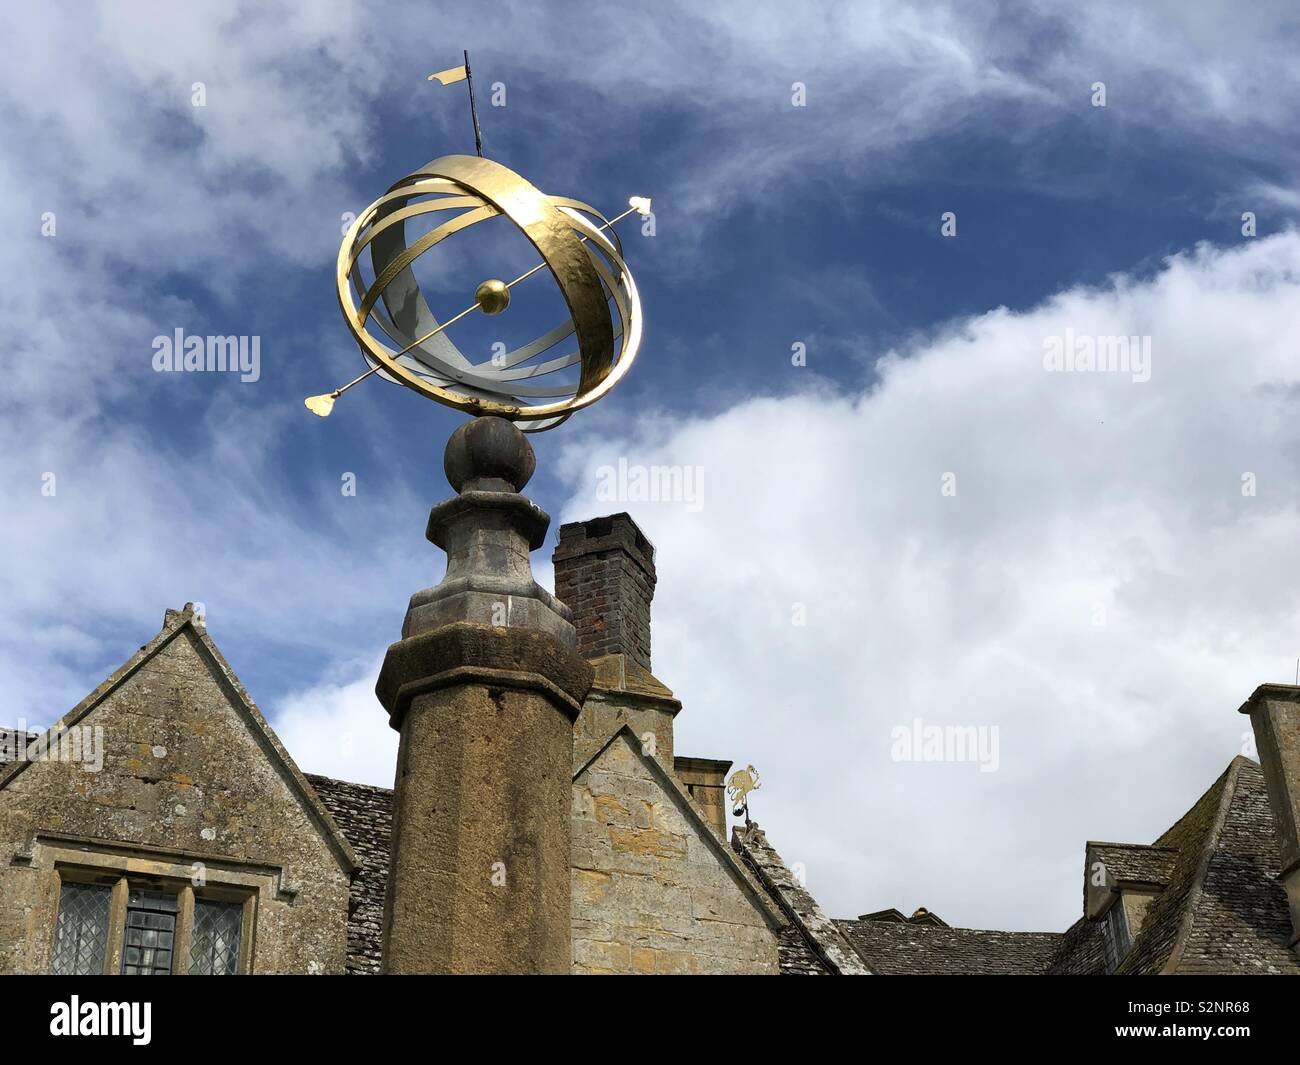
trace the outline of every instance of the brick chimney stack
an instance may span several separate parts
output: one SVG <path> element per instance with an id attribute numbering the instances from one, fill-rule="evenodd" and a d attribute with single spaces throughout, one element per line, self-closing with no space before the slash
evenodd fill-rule
<path id="1" fill-rule="evenodd" d="M 612 654 L 623 654 L 649 672 L 651 668 L 650 610 L 656 582 L 653 546 L 626 512 L 564 525 L 559 529 L 559 543 L 553 555 L 556 597 L 572 611 L 579 654 L 589 659 Z"/>
<path id="2" fill-rule="evenodd" d="M 1260 686 L 1239 711 L 1250 715 L 1259 761 L 1264 775 L 1280 856 L 1279 881 L 1287 893 L 1293 928 L 1291 947 L 1300 951 L 1300 687 L 1282 684 L 1266 684 Z"/>

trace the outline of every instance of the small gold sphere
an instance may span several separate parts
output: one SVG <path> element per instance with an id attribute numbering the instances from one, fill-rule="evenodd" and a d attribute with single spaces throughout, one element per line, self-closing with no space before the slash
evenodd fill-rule
<path id="1" fill-rule="evenodd" d="M 500 313 L 508 307 L 510 300 L 510 291 L 505 283 L 497 279 L 484 280 L 475 291 L 475 301 L 482 312 L 487 315 L 495 315 Z"/>

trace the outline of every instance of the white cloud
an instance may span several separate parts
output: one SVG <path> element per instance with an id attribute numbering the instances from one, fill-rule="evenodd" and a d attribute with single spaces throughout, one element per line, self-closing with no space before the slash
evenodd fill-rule
<path id="1" fill-rule="evenodd" d="M 765 780 L 752 809 L 787 859 L 806 863 L 812 888 L 837 915 L 924 904 L 955 924 L 1059 930 L 1077 916 L 1085 839 L 1150 841 L 1181 814 L 1239 750 L 1249 722 L 1234 711 L 1259 682 L 1289 678 L 1300 650 L 1300 585 L 1290 577 L 1300 526 L 1300 372 L 1300 235 L 1290 233 L 1225 251 L 1207 247 L 1171 259 L 1156 277 L 1066 292 L 1022 315 L 996 309 L 880 361 L 878 381 L 854 396 L 807 392 L 791 367 L 787 395 L 752 398 L 715 417 L 656 423 L 636 437 L 609 426 L 570 434 L 564 464 L 574 491 L 564 521 L 619 508 L 595 498 L 595 467 L 625 455 L 630 463 L 700 465 L 706 470 L 704 508 L 627 503 L 659 550 L 654 632 L 656 673 L 686 702 L 678 721 L 679 751 L 755 764 Z M 1001 767 L 892 762 L 890 731 L 917 718 L 938 725 L 997 725 Z M 1152 337 L 1152 380 L 1136 385 L 1128 374 L 1045 372 L 1044 337 L 1075 332 Z M 956 473 L 957 495 L 941 495 L 943 473 Z M 1256 475 L 1258 495 L 1241 494 L 1245 473 Z M 794 604 L 806 608 L 807 626 L 792 625 Z"/>
<path id="2" fill-rule="evenodd" d="M 388 727 L 387 718 L 374 693 L 381 659 L 356 663 L 338 673 L 355 679 L 323 682 L 286 698 L 275 708 L 274 723 L 275 731 L 302 770 L 344 780 L 390 788 L 393 784 L 399 734 Z"/>
<path id="3" fill-rule="evenodd" d="M 558 146 L 579 122 L 606 131 L 609 156 L 637 150 L 637 117 L 649 104 L 680 119 L 679 144 L 657 160 L 663 187 L 648 190 L 702 234 L 736 203 L 760 199 L 818 165 L 855 176 L 855 189 L 907 173 L 908 153 L 991 113 L 1016 113 L 1006 135 L 1024 137 L 1079 106 L 1079 81 L 1110 76 L 1115 127 L 1217 137 L 1278 164 L 1267 188 L 1283 189 L 1298 101 L 1282 8 L 1201 7 L 1179 31 L 1125 5 L 1038 5 L 1033 35 L 988 8 L 830 5 L 813 12 L 779 4 L 613 7 L 580 24 L 534 5 L 459 12 L 311 0 L 217 8 L 172 4 L 30 5 L 12 13 L 0 91 L 6 98 L 0 208 L 8 243 L 0 294 L 12 365 L 0 398 L 0 643 L 1 715 L 35 721 L 57 718 L 185 597 L 206 600 L 216 640 L 287 641 L 345 661 L 395 633 L 407 594 L 438 575 L 436 553 L 411 559 L 428 489 L 363 484 L 364 507 L 337 497 L 337 472 L 281 464 L 282 419 L 216 390 L 189 432 L 157 429 L 150 417 L 175 401 L 167 383 L 143 372 L 150 337 L 209 313 L 242 323 L 242 295 L 333 256 L 340 213 L 369 198 L 352 180 L 376 138 L 376 101 L 408 91 L 406 119 L 463 132 L 463 115 L 432 108 L 420 77 L 465 42 L 513 85 L 540 71 L 574 103 L 546 117 Z M 662 552 L 656 647 L 662 674 L 685 695 L 684 749 L 754 761 L 767 780 L 754 808 L 838 913 L 909 900 L 964 922 L 1059 927 L 1074 905 L 1081 841 L 1088 835 L 1152 837 L 1205 785 L 1243 724 L 1230 711 L 1251 684 L 1290 659 L 1286 556 L 1294 537 L 1293 391 L 1295 237 L 1179 259 L 1157 281 L 1065 296 L 1027 316 L 993 312 L 889 362 L 876 392 L 759 398 L 706 421 L 646 420 L 640 445 L 594 440 L 601 410 L 570 426 L 596 455 L 675 456 L 708 467 L 706 508 L 693 516 L 654 508 L 641 515 Z M 354 682 L 331 675 L 282 702 L 276 722 L 305 768 L 384 783 L 386 727 L 372 694 L 373 670 Z M 1139 328 L 1158 337 L 1151 384 L 1033 373 L 1044 330 L 1070 324 L 1079 332 Z M 882 733 L 920 708 L 926 717 L 1003 723 L 999 773 L 882 762 Z M 548 186 L 599 167 L 598 149 L 552 153 Z M 369 722 L 356 761 L 341 760 L 332 737 Z M 1233 494 L 1243 469 L 1259 473 L 1260 496 L 1248 502 Z M 788 114 L 790 80 L 809 82 L 810 108 Z M 958 471 L 957 499 L 938 498 L 937 477 Z M 808 627 L 789 627 L 791 601 L 808 604 Z M 39 495 L 41 472 L 58 473 L 59 495 Z M 57 213 L 58 237 L 38 235 L 44 211 Z M 208 107 L 189 106 L 192 82 L 206 83 Z M 320 490 L 301 494 L 292 480 L 319 475 Z M 1091 627 L 1093 602 L 1107 604 L 1107 626 Z M 609 508 L 575 501 L 570 517 Z"/>

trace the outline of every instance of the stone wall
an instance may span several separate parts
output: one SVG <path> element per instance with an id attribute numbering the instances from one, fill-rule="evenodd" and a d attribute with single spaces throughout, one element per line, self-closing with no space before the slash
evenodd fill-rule
<path id="1" fill-rule="evenodd" d="M 664 767 L 643 755 L 635 734 L 624 728 L 575 776 L 573 791 L 573 960 L 576 974 L 777 974 L 777 931 L 784 919 L 743 871 Z"/>
<path id="2" fill-rule="evenodd" d="M 171 614 L 169 627 L 65 720 L 103 733 L 102 769 L 89 773 L 84 762 L 35 761 L 0 767 L 0 973 L 39 973 L 49 971 L 61 877 L 110 884 L 123 879 L 176 893 L 188 889 L 248 900 L 250 969 L 264 973 L 342 973 L 345 965 L 350 852 L 314 804 L 314 799 L 226 668 L 204 649 L 205 637 L 187 621 Z"/>
<path id="3" fill-rule="evenodd" d="M 573 747 L 575 773 L 600 748 L 621 725 L 626 724 L 641 738 L 643 748 L 658 759 L 665 768 L 671 770 L 674 765 L 674 720 L 682 705 L 667 687 L 625 655 L 608 655 L 590 661 L 595 677 L 593 685 L 575 723 Z"/>
<path id="4" fill-rule="evenodd" d="M 689 794 L 705 815 L 710 825 L 724 841 L 727 837 L 727 800 L 725 789 L 726 774 L 732 765 L 731 761 L 690 757 L 675 757 L 672 762 L 675 775 L 686 787 Z"/>

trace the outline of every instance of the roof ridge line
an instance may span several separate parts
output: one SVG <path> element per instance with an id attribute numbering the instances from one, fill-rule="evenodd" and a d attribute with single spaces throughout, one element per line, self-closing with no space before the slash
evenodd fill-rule
<path id="1" fill-rule="evenodd" d="M 187 628 L 193 633 L 201 657 L 206 657 L 219 686 L 224 685 L 234 697 L 233 702 L 240 707 L 275 755 L 289 772 L 293 785 L 324 833 L 329 845 L 349 873 L 353 873 L 362 866 L 354 849 L 297 765 L 207 632 L 206 627 L 196 617 L 191 604 L 180 611 L 168 611 L 162 628 L 42 734 L 74 725 L 90 714 Z M 0 767 L 0 789 L 4 788 L 32 762 L 21 760 Z"/>
<path id="2" fill-rule="evenodd" d="M 846 936 L 834 919 L 827 916 L 807 887 L 796 878 L 757 822 L 750 822 L 745 827 L 733 826 L 732 847 L 740 854 L 758 882 L 786 916 L 813 953 L 834 975 L 873 975 L 873 970 L 850 937 Z M 790 882 L 784 885 L 777 883 L 752 851 L 760 845 L 769 851 L 775 864 Z M 811 907 L 810 917 L 817 927 L 812 927 L 787 895 L 790 890 L 802 891 Z"/>
<path id="3" fill-rule="evenodd" d="M 361 861 L 354 848 L 276 733 L 235 672 L 208 633 L 205 624 L 195 624 L 192 612 L 186 612 L 186 621 L 197 638 L 199 644 L 217 670 L 220 680 L 226 684 L 251 718 L 257 730 L 283 765 L 329 842 L 349 874 L 354 875 L 361 867 Z"/>
<path id="4" fill-rule="evenodd" d="M 1175 847 L 1161 846 L 1156 844 L 1124 843 L 1102 840 L 1085 840 L 1085 847 L 1097 846 L 1108 847 L 1123 847 L 1148 850 L 1162 850 L 1176 853 L 1179 849 Z"/>
<path id="5" fill-rule="evenodd" d="M 1173 974 L 1181 961 L 1192 932 L 1197 907 L 1204 890 L 1205 878 L 1237 789 L 1238 777 L 1241 766 L 1235 757 L 1225 772 L 1227 776 L 1213 822 L 1205 834 L 1196 868 L 1183 909 L 1178 932 L 1168 958 L 1160 970 L 1160 975 Z"/>
<path id="6" fill-rule="evenodd" d="M 144 663 L 153 657 L 187 625 L 193 624 L 193 612 L 178 612 L 173 620 L 165 621 L 162 629 L 142 645 L 79 701 L 39 735 L 45 735 L 59 728 L 67 729 L 76 724 L 137 672 Z M 0 789 L 4 788 L 31 763 L 23 759 L 9 764 L 0 769 Z"/>
<path id="7" fill-rule="evenodd" d="M 751 872 L 740 858 L 715 831 L 706 815 L 674 773 L 665 767 L 657 756 L 645 754 L 643 741 L 628 720 L 620 718 L 618 726 L 572 774 L 570 780 L 574 781 L 585 772 L 620 738 L 626 738 L 634 754 L 649 771 L 669 797 L 676 802 L 688 821 L 692 821 L 706 847 L 714 853 L 724 868 L 728 870 L 741 893 L 750 899 L 774 933 L 780 931 L 789 920 L 781 906 L 771 898 L 759 880 Z"/>

